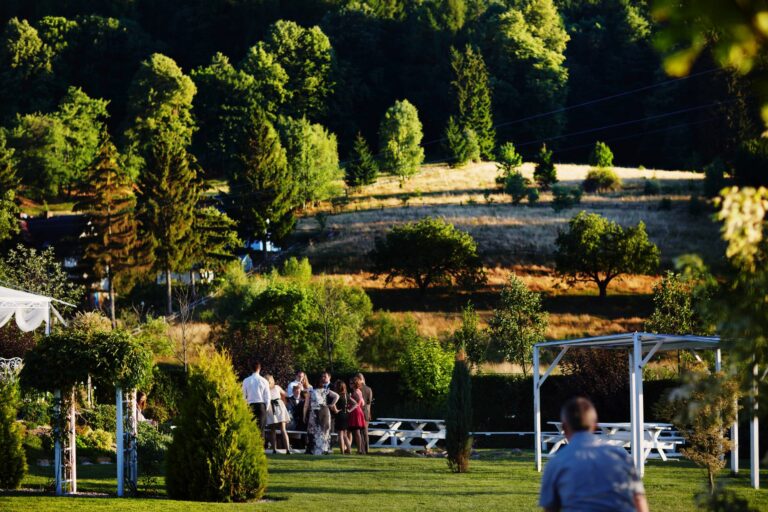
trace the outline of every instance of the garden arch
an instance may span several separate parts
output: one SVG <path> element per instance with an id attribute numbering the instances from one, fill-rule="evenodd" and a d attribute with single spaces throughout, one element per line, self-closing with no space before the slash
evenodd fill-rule
<path id="1" fill-rule="evenodd" d="M 713 336 L 673 335 L 636 332 L 613 335 L 536 343 L 533 350 L 534 438 L 536 471 L 542 471 L 542 443 L 540 391 L 543 383 L 557 366 L 571 347 L 613 350 L 626 350 L 629 354 L 629 378 L 630 386 L 631 448 L 634 465 L 641 477 L 644 473 L 645 460 L 644 453 L 644 437 L 643 369 L 657 352 L 668 350 L 689 350 L 699 359 L 697 350 L 713 350 L 715 354 L 715 370 L 719 372 L 721 365 L 721 351 L 719 347 L 720 338 Z M 753 414 L 750 420 L 750 470 L 752 487 L 759 488 L 759 464 L 758 425 L 757 415 Z M 731 471 L 738 473 L 738 420 L 731 429 L 731 437 L 734 444 L 731 454 Z M 540 371 L 540 350 L 554 349 L 559 351 L 547 370 L 542 375 Z"/>

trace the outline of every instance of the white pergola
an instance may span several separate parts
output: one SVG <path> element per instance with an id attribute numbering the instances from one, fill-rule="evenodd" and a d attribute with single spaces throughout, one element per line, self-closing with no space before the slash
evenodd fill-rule
<path id="1" fill-rule="evenodd" d="M 559 363 L 571 347 L 616 350 L 628 351 L 629 357 L 630 404 L 631 430 L 631 451 L 634 464 L 639 474 L 643 477 L 645 464 L 644 447 L 645 438 L 644 429 L 643 374 L 643 369 L 657 352 L 668 350 L 690 350 L 699 361 L 698 350 L 713 350 L 715 354 L 715 370 L 719 371 L 721 367 L 721 352 L 719 346 L 720 337 L 713 337 L 686 335 L 671 335 L 636 332 L 613 335 L 545 342 L 534 345 L 533 352 L 534 432 L 536 471 L 542 471 L 542 459 L 541 400 L 540 395 L 542 385 Z M 759 488 L 759 466 L 758 419 L 754 414 L 750 422 L 750 462 L 752 487 Z M 734 445 L 731 455 L 731 471 L 738 474 L 738 421 L 731 427 L 731 437 Z M 558 350 L 557 355 L 542 375 L 540 369 L 540 353 L 541 349 Z"/>
<path id="2" fill-rule="evenodd" d="M 65 302 L 52 298 L 23 291 L 0 286 L 0 327 L 5 326 L 13 317 L 20 330 L 27 332 L 37 329 L 41 324 L 45 323 L 46 334 L 50 333 L 52 315 L 65 325 L 66 323 L 53 305 L 54 302 L 75 307 Z"/>

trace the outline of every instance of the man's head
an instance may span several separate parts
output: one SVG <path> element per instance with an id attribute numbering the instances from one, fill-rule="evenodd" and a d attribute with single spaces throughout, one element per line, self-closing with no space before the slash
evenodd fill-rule
<path id="1" fill-rule="evenodd" d="M 261 363 L 258 359 L 254 364 L 254 371 L 255 373 L 259 373 L 261 369 Z"/>
<path id="2" fill-rule="evenodd" d="M 577 397 L 569 400 L 564 404 L 561 410 L 561 419 L 566 437 L 570 439 L 573 434 L 580 432 L 594 432 L 597 422 L 597 413 L 595 407 L 588 399 L 581 397 Z"/>
<path id="3" fill-rule="evenodd" d="M 324 371 L 321 375 L 321 381 L 323 385 L 329 384 L 331 381 L 331 375 L 328 371 Z"/>
<path id="4" fill-rule="evenodd" d="M 302 382 L 305 375 L 303 371 L 301 370 L 297 370 L 295 374 L 295 381 L 298 382 Z"/>

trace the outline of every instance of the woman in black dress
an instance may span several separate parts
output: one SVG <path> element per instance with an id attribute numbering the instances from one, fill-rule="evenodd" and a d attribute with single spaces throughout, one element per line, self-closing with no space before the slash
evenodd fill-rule
<path id="1" fill-rule="evenodd" d="M 336 404 L 335 425 L 335 429 L 338 437 L 340 449 L 342 454 L 350 454 L 351 437 L 349 433 L 348 424 L 348 418 L 349 396 L 346 385 L 342 380 L 337 380 L 334 386 L 339 398 Z"/>

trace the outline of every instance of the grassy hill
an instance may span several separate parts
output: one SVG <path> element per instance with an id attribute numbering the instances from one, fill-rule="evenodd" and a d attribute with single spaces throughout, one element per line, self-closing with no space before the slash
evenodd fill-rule
<path id="1" fill-rule="evenodd" d="M 722 252 L 717 225 L 712 221 L 705 205 L 696 199 L 701 194 L 703 174 L 693 172 L 615 168 L 623 183 L 622 191 L 605 194 L 585 194 L 579 207 L 559 212 L 553 211 L 551 192 L 544 192 L 537 204 L 530 206 L 525 202 L 516 206 L 496 188 L 495 179 L 498 173 L 494 163 L 480 163 L 456 170 L 442 165 L 426 165 L 421 173 L 402 185 L 396 178 L 387 176 L 333 204 L 322 205 L 301 218 L 289 243 L 292 252 L 309 258 L 315 268 L 366 288 L 378 308 L 416 317 L 425 334 L 438 335 L 452 331 L 458 323 L 460 308 L 471 299 L 483 316 L 489 315 L 498 291 L 513 271 L 533 289 L 544 293 L 551 320 L 548 336 L 554 338 L 577 335 L 594 335 L 642 328 L 643 320 L 651 312 L 650 295 L 657 276 L 627 276 L 610 285 L 608 299 L 598 300 L 595 286 L 587 284 L 568 286 L 553 270 L 552 257 L 556 235 L 579 210 L 594 212 L 625 225 L 645 222 L 649 236 L 661 249 L 663 267 L 670 268 L 675 258 L 686 253 L 697 252 L 713 263 Z M 393 225 L 426 217 L 440 216 L 469 232 L 477 242 L 489 274 L 488 286 L 472 292 L 436 289 L 422 299 L 415 290 L 396 285 L 385 286 L 383 279 L 372 276 L 368 270 L 367 252 L 373 248 L 375 238 L 382 235 Z M 558 164 L 557 169 L 561 184 L 579 186 L 590 168 L 586 165 Z M 660 195 L 644 195 L 645 180 L 656 179 L 660 186 Z M 533 164 L 523 165 L 523 174 L 532 178 Z"/>

